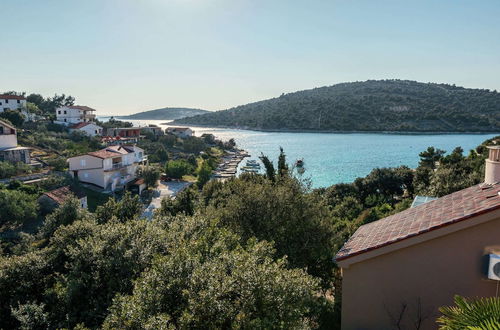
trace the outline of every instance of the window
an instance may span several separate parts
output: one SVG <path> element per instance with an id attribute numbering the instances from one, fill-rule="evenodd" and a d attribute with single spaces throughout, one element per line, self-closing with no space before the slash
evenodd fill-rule
<path id="1" fill-rule="evenodd" d="M 67 119 L 65 117 L 64 122 L 67 122 Z"/>
<path id="2" fill-rule="evenodd" d="M 0 134 L 4 134 L 4 127 L 2 126 L 0 126 Z"/>
<path id="3" fill-rule="evenodd" d="M 95 130 L 95 134 L 98 134 L 98 130 Z"/>
<path id="4" fill-rule="evenodd" d="M 85 159 L 81 159 L 80 163 L 82 167 L 85 167 L 86 165 L 86 160 Z"/>
<path id="5" fill-rule="evenodd" d="M 20 100 L 17 100 L 17 103 L 20 104 Z"/>
<path id="6" fill-rule="evenodd" d="M 61 114 L 61 111 L 59 109 L 58 114 Z"/>
<path id="7" fill-rule="evenodd" d="M 67 111 L 65 109 L 64 114 L 67 114 Z"/>
<path id="8" fill-rule="evenodd" d="M 6 99 L 5 102 L 6 104 L 10 102 L 7 102 L 10 100 Z"/>

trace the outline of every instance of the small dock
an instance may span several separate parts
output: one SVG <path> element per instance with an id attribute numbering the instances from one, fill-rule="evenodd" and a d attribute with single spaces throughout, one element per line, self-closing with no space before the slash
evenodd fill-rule
<path id="1" fill-rule="evenodd" d="M 227 154 L 223 156 L 221 161 L 219 165 L 214 172 L 212 176 L 214 179 L 225 180 L 230 178 L 236 176 L 238 166 L 245 158 L 250 156 L 246 151 L 242 150 L 233 151 L 227 152 Z"/>

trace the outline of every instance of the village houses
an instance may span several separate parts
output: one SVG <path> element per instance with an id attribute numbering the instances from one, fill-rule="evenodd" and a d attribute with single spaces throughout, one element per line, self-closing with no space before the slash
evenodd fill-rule
<path id="1" fill-rule="evenodd" d="M 484 183 L 467 188 L 437 199 L 426 202 L 380 220 L 361 226 L 338 252 L 336 260 L 342 271 L 342 329 L 410 329 L 418 325 L 420 329 L 437 329 L 436 318 L 440 315 L 438 307 L 452 305 L 454 295 L 469 297 L 493 297 L 497 294 L 500 277 L 500 146 L 491 146 L 486 164 Z"/>
<path id="2" fill-rule="evenodd" d="M 39 203 L 44 210 L 44 211 L 49 212 L 58 207 L 71 197 L 73 196 L 78 199 L 79 203 L 82 208 L 87 209 L 88 207 L 87 196 L 85 192 L 81 189 L 74 187 L 65 186 L 43 193 L 38 199 Z"/>
<path id="3" fill-rule="evenodd" d="M 81 182 L 93 184 L 105 190 L 112 191 L 123 187 L 136 178 L 136 172 L 139 165 L 147 162 L 147 156 L 144 155 L 144 150 L 134 145 L 124 145 L 122 146 L 110 146 L 103 149 L 78 156 L 69 158 L 69 172 Z"/>

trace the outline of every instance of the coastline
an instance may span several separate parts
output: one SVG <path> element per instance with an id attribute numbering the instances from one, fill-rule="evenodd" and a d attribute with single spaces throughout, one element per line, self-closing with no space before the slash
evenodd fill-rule
<path id="1" fill-rule="evenodd" d="M 243 130 L 262 132 L 291 133 L 320 133 L 353 134 L 383 134 L 406 135 L 442 135 L 465 134 L 475 135 L 486 134 L 500 134 L 500 131 L 380 131 L 376 130 L 370 131 L 348 130 L 329 130 L 295 129 L 268 129 L 260 128 L 238 127 L 222 125 L 187 124 L 172 122 L 168 123 L 160 123 L 163 125 L 174 125 L 184 127 L 209 127 L 226 129 Z"/>

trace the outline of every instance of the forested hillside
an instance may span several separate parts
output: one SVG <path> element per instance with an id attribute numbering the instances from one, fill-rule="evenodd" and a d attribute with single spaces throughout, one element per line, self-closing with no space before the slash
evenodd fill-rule
<path id="1" fill-rule="evenodd" d="M 236 107 L 231 109 L 182 119 L 175 121 L 183 124 L 214 125 L 255 129 L 349 131 L 377 131 L 494 132 L 500 131 L 500 92 L 480 89 L 471 89 L 444 84 L 424 83 L 401 80 L 383 80 L 349 83 L 345 83 L 286 94 L 279 97 Z"/>
<path id="2" fill-rule="evenodd" d="M 205 113 L 209 111 L 199 109 L 185 108 L 162 108 L 160 109 L 150 110 L 126 116 L 118 116 L 117 118 L 134 120 L 169 120 L 178 119 L 186 117 L 193 116 Z"/>

